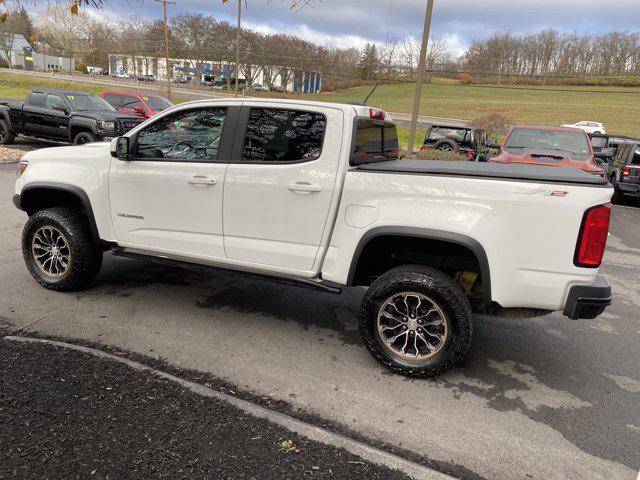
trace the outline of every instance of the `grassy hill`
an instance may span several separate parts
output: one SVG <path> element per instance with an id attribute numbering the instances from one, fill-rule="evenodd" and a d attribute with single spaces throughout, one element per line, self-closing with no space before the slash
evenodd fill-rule
<path id="1" fill-rule="evenodd" d="M 424 85 L 420 113 L 424 115 L 474 120 L 492 114 L 499 114 L 510 118 L 513 122 L 557 125 L 585 120 L 602 121 L 611 133 L 640 137 L 640 88 L 592 87 L 556 87 L 475 85 L 462 85 L 457 82 L 434 79 L 434 83 Z M 0 98 L 24 98 L 29 89 L 34 86 L 83 90 L 97 93 L 109 87 L 92 86 L 88 84 L 63 82 L 7 74 L 0 72 Z M 410 112 L 415 86 L 410 83 L 380 85 L 367 103 L 392 112 Z M 363 101 L 373 87 L 367 86 L 303 97 L 323 101 L 348 102 Z M 406 130 L 401 128 L 401 141 L 406 141 Z M 417 139 L 422 139 L 425 132 L 421 131 Z M 298 98 L 286 94 L 285 98 Z"/>
<path id="2" fill-rule="evenodd" d="M 494 113 L 506 116 L 516 123 L 527 123 L 556 125 L 584 120 L 602 121 L 610 132 L 640 137 L 640 88 L 590 87 L 484 86 L 453 83 L 432 83 L 424 86 L 420 114 L 474 120 Z M 368 103 L 392 112 L 411 112 L 415 84 L 404 83 L 379 86 Z M 370 93 L 371 87 L 359 87 L 351 89 L 315 95 L 317 100 L 344 102 L 361 101 Z"/>

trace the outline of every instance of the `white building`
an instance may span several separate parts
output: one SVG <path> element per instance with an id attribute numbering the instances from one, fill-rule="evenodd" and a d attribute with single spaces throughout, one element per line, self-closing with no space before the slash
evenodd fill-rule
<path id="1" fill-rule="evenodd" d="M 36 52 L 32 46 L 23 35 L 15 34 L 11 37 L 7 37 L 8 34 L 0 34 L 4 36 L 2 44 L 9 50 L 9 58 L 4 49 L 0 49 L 0 59 L 10 62 L 12 66 L 22 68 L 26 70 L 75 70 L 75 60 L 71 58 L 47 54 L 40 52 Z"/>
<path id="2" fill-rule="evenodd" d="M 195 83 L 205 81 L 225 84 L 230 77 L 233 84 L 236 75 L 234 66 L 222 62 L 169 58 L 173 71 L 173 78 L 180 79 Z M 109 54 L 109 74 L 113 76 L 129 77 L 142 76 L 152 76 L 159 80 L 166 80 L 167 76 L 166 60 L 161 57 L 138 56 L 134 57 L 113 54 Z M 278 67 L 272 67 L 273 75 L 271 85 L 290 92 L 319 93 L 322 88 L 322 74 L 318 72 L 286 71 Z M 269 83 L 266 78 L 267 71 L 256 66 L 255 74 L 251 75 L 253 85 L 267 86 Z M 248 83 L 244 73 L 241 68 L 237 79 L 241 85 Z"/>

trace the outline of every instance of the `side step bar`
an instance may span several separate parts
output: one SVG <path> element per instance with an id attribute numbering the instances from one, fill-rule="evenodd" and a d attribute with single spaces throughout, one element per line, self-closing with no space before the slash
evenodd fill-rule
<path id="1" fill-rule="evenodd" d="M 284 276 L 236 267 L 222 266 L 211 264 L 204 264 L 188 259 L 165 256 L 158 256 L 126 249 L 118 248 L 113 248 L 112 254 L 118 257 L 142 260 L 168 265 L 186 266 L 206 270 L 215 270 L 238 274 L 257 279 L 268 280 L 279 283 L 312 289 L 333 294 L 342 294 L 342 288 L 336 284 L 323 281 L 317 282 L 309 279 Z"/>

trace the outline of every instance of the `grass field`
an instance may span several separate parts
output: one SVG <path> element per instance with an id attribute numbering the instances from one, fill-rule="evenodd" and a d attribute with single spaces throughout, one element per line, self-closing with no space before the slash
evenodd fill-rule
<path id="1" fill-rule="evenodd" d="M 586 87 L 507 87 L 433 83 L 424 86 L 420 114 L 474 120 L 494 113 L 506 116 L 516 123 L 528 123 L 557 125 L 585 120 L 600 121 L 606 125 L 610 133 L 622 134 L 640 137 L 640 88 Z M 415 84 L 380 85 L 369 101 L 370 105 L 394 112 L 410 112 Z M 361 101 L 370 93 L 371 87 L 361 87 L 352 89 L 315 95 L 314 99 L 329 101 L 346 102 Z"/>
<path id="2" fill-rule="evenodd" d="M 607 87 L 560 87 L 463 85 L 449 81 L 435 82 L 424 86 L 420 114 L 474 120 L 490 114 L 499 114 L 508 117 L 515 123 L 528 123 L 557 125 L 585 120 L 602 121 L 607 127 L 609 132 L 640 137 L 640 89 Z M 2 73 L 0 69 L 0 98 L 24 98 L 29 89 L 34 86 L 71 89 L 98 92 L 109 87 L 92 87 L 87 84 L 53 81 Z M 379 86 L 368 103 L 392 112 L 410 112 L 415 84 L 404 83 Z M 359 87 L 351 89 L 314 95 L 303 98 L 325 101 L 350 102 L 363 101 L 373 87 Z M 400 129 L 400 142 L 406 144 L 407 130 Z M 419 131 L 418 141 L 424 137 L 424 131 Z"/>
<path id="3" fill-rule="evenodd" d="M 65 89 L 98 93 L 106 89 L 108 87 L 93 87 L 87 84 L 53 80 L 48 80 L 40 78 L 31 78 L 20 75 L 5 74 L 0 69 L 0 98 L 24 99 L 31 88 L 37 87 L 42 88 L 52 88 Z"/>

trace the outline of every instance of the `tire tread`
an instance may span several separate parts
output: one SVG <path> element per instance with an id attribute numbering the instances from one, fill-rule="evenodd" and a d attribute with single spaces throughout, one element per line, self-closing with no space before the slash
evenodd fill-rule
<path id="1" fill-rule="evenodd" d="M 24 227 L 22 239 L 22 249 L 25 262 L 31 274 L 38 283 L 46 288 L 56 291 L 73 291 L 85 287 L 95 279 L 101 269 L 103 253 L 95 242 L 86 216 L 76 209 L 63 207 L 40 210 L 31 216 Z M 32 262 L 30 250 L 31 234 L 32 230 L 47 223 L 53 224 L 57 228 L 62 227 L 69 242 L 72 254 L 72 263 L 70 272 L 59 281 L 53 282 L 42 276 Z"/>

